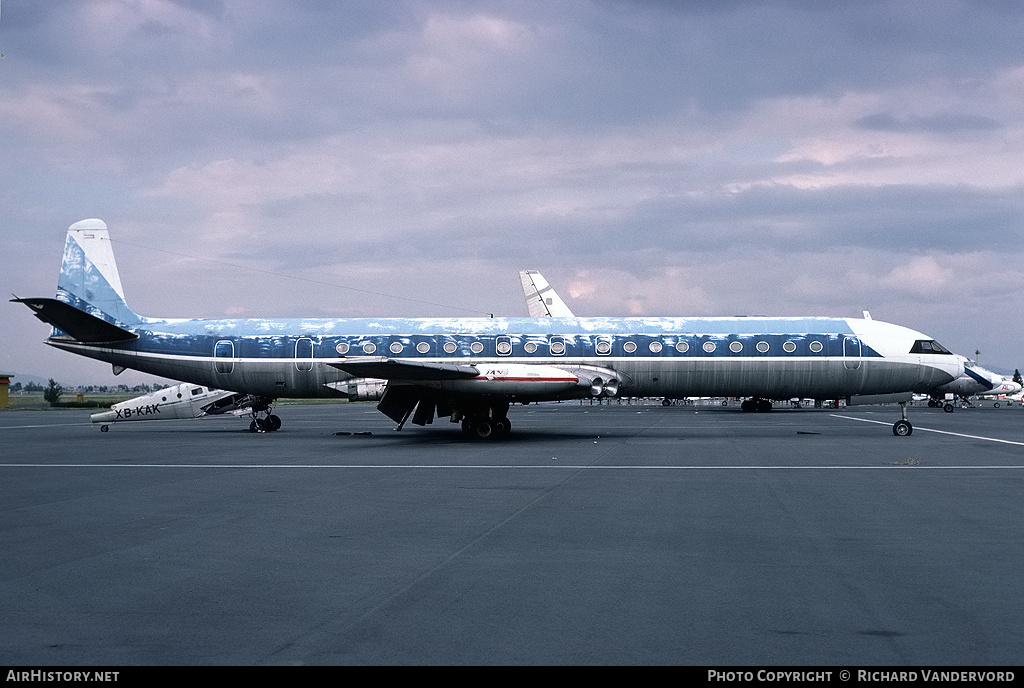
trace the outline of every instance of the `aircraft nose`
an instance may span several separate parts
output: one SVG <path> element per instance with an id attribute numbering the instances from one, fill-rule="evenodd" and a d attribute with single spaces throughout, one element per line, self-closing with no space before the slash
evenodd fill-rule
<path id="1" fill-rule="evenodd" d="M 91 422 L 96 423 L 113 422 L 116 417 L 116 413 L 113 411 L 108 411 L 91 414 L 90 416 Z"/>

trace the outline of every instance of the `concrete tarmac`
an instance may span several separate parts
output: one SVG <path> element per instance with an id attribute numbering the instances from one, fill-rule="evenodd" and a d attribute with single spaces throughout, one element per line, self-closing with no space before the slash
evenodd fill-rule
<path id="1" fill-rule="evenodd" d="M 587 406 L 571 402 L 512 408 L 513 435 L 502 442 L 469 441 L 447 421 L 397 432 L 371 404 L 280 406 L 283 428 L 278 433 L 250 434 L 243 418 L 122 423 L 103 434 L 79 411 L 0 412 L 0 666 L 208 665 L 469 665 L 932 666 L 1019 665 L 1024 655 L 1024 546 L 1024 408 L 978 408 L 946 412 L 913 406 L 913 436 L 893 437 L 898 406 L 742 413 L 735 407 Z"/>

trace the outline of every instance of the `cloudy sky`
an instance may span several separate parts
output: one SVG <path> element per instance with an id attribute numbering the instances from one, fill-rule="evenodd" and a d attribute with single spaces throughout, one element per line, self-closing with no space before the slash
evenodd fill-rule
<path id="1" fill-rule="evenodd" d="M 1024 4 L 1016 0 L 794 1 L 637 0 L 487 1 L 0 0 L 0 243 L 4 262 L 0 283 L 8 295 L 52 296 L 67 226 L 83 218 L 101 217 L 110 229 L 129 305 L 144 315 L 174 317 L 527 315 L 516 271 L 540 269 L 578 315 L 871 315 L 914 328 L 994 369 L 1024 368 L 1020 343 L 1024 272 Z M 117 383 L 108 366 L 52 350 L 41 343 L 49 330 L 19 304 L 5 304 L 0 332 L 0 369 L 73 383 Z"/>

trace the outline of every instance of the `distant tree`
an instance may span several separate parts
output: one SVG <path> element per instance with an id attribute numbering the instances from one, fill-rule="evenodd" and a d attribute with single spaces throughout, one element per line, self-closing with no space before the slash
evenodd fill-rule
<path id="1" fill-rule="evenodd" d="M 49 383 L 48 388 L 44 390 L 43 395 L 44 400 L 48 402 L 52 406 L 56 406 L 58 403 L 64 391 L 61 385 L 60 385 L 52 379 L 49 379 Z"/>
<path id="2" fill-rule="evenodd" d="M 1024 385 L 1024 380 L 1021 375 L 1019 369 L 1015 369 L 1014 374 L 1012 380 L 1019 384 Z"/>
<path id="3" fill-rule="evenodd" d="M 22 390 L 22 383 L 20 382 L 16 382 L 10 387 L 10 391 L 17 392 Z"/>
<path id="4" fill-rule="evenodd" d="M 37 383 L 32 382 L 28 382 L 24 387 L 24 391 L 29 392 L 40 392 L 45 391 L 43 387 Z"/>

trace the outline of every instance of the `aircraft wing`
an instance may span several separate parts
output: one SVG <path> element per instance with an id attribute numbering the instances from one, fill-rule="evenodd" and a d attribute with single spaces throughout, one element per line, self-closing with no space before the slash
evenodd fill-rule
<path id="1" fill-rule="evenodd" d="M 253 395 L 224 391 L 209 402 L 200 407 L 200 409 L 204 415 L 218 415 L 231 412 L 242 411 L 261 404 L 266 405 L 266 401 L 259 398 Z M 217 390 L 209 390 L 213 392 Z"/>
<path id="2" fill-rule="evenodd" d="M 358 377 L 408 381 L 435 381 L 474 378 L 480 374 L 476 367 L 469 365 L 446 364 L 421 361 L 405 361 L 380 357 L 351 357 L 340 362 L 328 364 L 334 367 Z"/>
<path id="3" fill-rule="evenodd" d="M 970 368 L 966 366 L 964 368 L 964 374 L 977 382 L 986 390 L 992 390 L 995 386 L 994 382 L 983 375 L 979 374 Z"/>
<path id="4" fill-rule="evenodd" d="M 530 316 L 535 317 L 564 317 L 571 318 L 575 316 L 542 275 L 538 271 L 526 270 L 519 273 Z"/>

